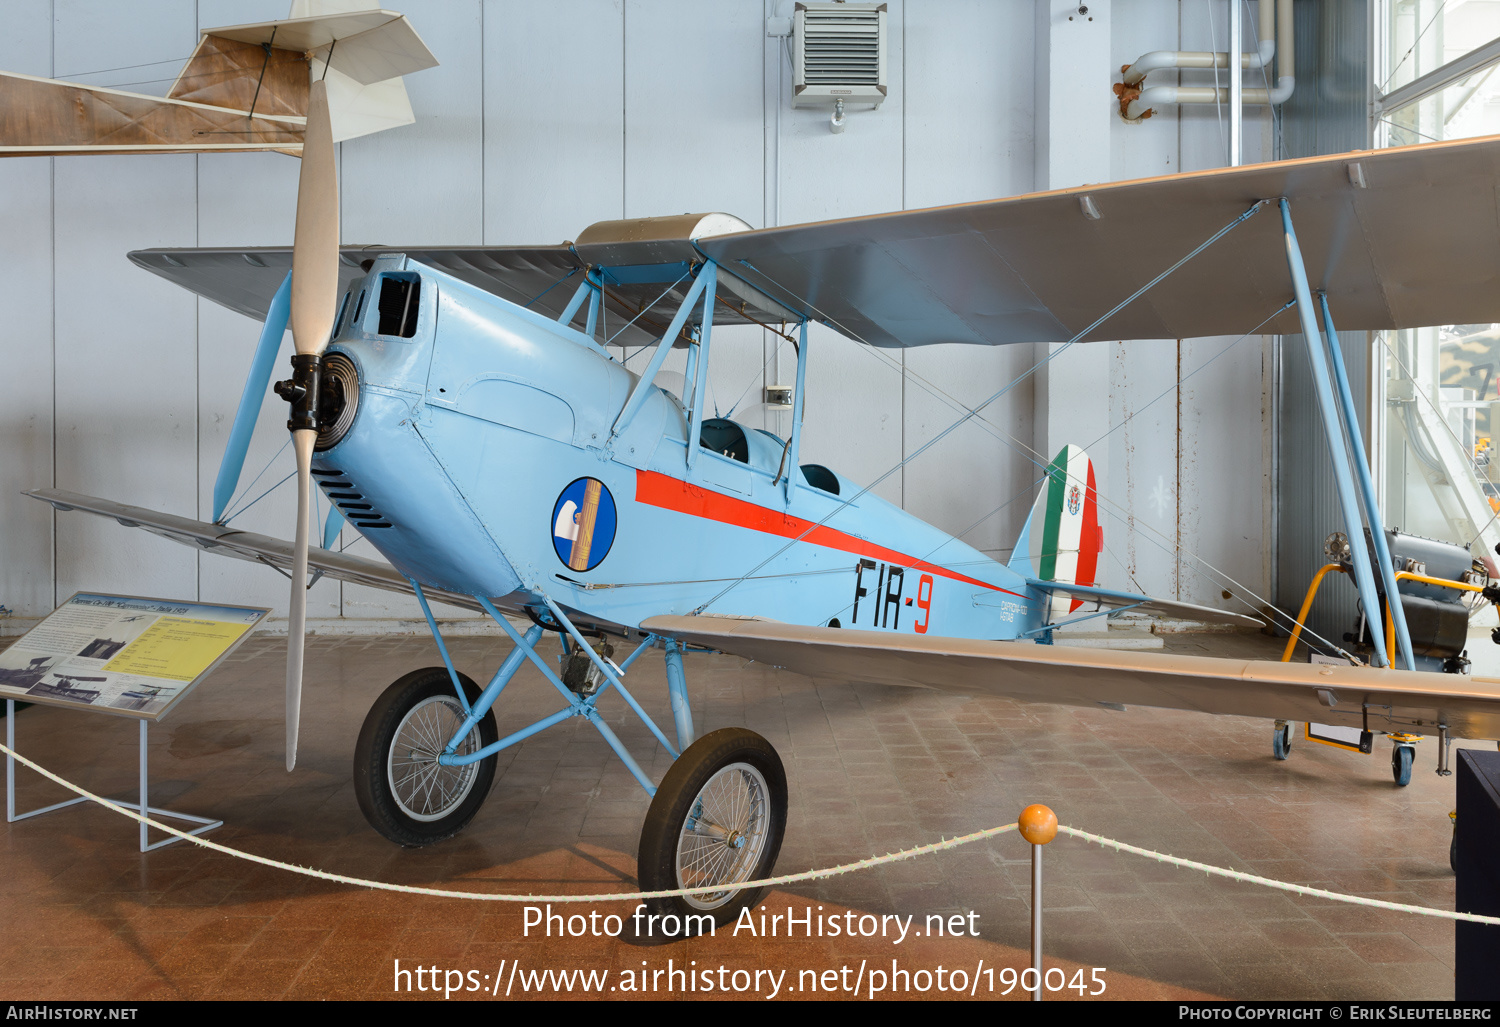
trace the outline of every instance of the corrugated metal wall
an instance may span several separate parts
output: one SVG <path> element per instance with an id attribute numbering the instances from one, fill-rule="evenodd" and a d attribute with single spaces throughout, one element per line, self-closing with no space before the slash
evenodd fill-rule
<path id="1" fill-rule="evenodd" d="M 1297 89 L 1283 108 L 1279 137 L 1280 155 L 1289 158 L 1368 148 L 1368 102 L 1371 85 L 1370 0 L 1303 0 L 1295 4 Z M 1326 562 L 1322 549 L 1327 534 L 1344 528 L 1312 382 L 1304 336 L 1283 336 L 1280 351 L 1277 432 L 1275 600 L 1280 609 L 1295 613 L 1317 568 Z M 1326 578 L 1309 622 L 1314 631 L 1337 642 L 1353 627 L 1356 593 L 1341 574 Z M 1360 419 L 1368 442 L 1369 350 L 1367 333 L 1338 333 Z"/>

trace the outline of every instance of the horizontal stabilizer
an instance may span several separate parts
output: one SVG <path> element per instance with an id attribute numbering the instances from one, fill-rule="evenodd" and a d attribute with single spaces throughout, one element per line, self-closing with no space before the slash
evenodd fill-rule
<path id="1" fill-rule="evenodd" d="M 1093 604 L 1095 610 L 1126 607 L 1149 612 L 1157 612 L 1190 620 L 1228 623 L 1259 629 L 1265 625 L 1259 618 L 1220 609 L 1170 600 L 1157 599 L 1143 595 L 1078 584 L 1028 579 L 1029 587 L 1056 597 L 1068 597 L 1080 604 Z M 1079 606 L 1074 605 L 1073 612 L 1079 611 Z"/>
<path id="2" fill-rule="evenodd" d="M 363 11 L 323 14 L 318 16 L 207 29 L 204 33 L 242 43 L 310 53 L 327 60 L 333 68 L 366 85 L 437 66 L 437 60 L 404 16 L 394 11 L 376 9 Z"/>
<path id="3" fill-rule="evenodd" d="M 814 627 L 706 616 L 658 616 L 642 623 L 643 630 L 819 678 L 932 688 L 967 695 L 1005 696 L 1019 700 L 1085 706 L 1120 704 L 1360 727 L 1367 716 L 1370 729 L 1434 732 L 1439 723 L 1447 724 L 1456 738 L 1500 739 L 1500 681 L 1436 673 L 1077 648 Z"/>

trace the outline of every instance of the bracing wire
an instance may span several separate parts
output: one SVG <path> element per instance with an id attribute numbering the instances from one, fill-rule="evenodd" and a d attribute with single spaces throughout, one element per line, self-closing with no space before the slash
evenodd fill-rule
<path id="1" fill-rule="evenodd" d="M 865 495 L 907 464 L 929 450 L 964 424 L 979 416 L 980 412 L 1091 333 L 1097 328 L 1255 214 L 1267 201 L 1257 200 L 1248 209 L 1217 231 L 1202 243 L 1145 284 L 1034 365 L 973 408 L 966 408 L 966 412 L 956 420 L 848 499 L 843 501 L 816 523 L 811 525 L 736 581 L 696 608 L 694 613 L 701 613 L 735 587 L 737 583 L 754 574 L 779 557 L 817 528 Z M 862 343 L 858 334 L 839 327 Z M 808 308 L 816 310 L 814 306 L 803 301 Z"/>

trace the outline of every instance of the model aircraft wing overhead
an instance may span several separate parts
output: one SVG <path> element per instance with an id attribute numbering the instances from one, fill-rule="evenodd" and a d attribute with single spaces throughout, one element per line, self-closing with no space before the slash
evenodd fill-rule
<path id="1" fill-rule="evenodd" d="M 1067 341 L 1259 201 L 1287 197 L 1313 289 L 1326 289 L 1335 322 L 1341 330 L 1375 330 L 1500 320 L 1500 137 L 1334 155 L 1069 189 L 990 201 L 698 238 L 699 250 L 746 283 L 858 340 L 890 347 L 945 343 L 992 344 Z M 1273 206 L 1263 209 L 1126 309 L 1082 336 L 1086 340 L 1199 337 L 1249 332 L 1292 297 L 1280 217 Z M 1264 332 L 1300 333 L 1295 309 L 1271 319 Z"/>
<path id="2" fill-rule="evenodd" d="M 793 626 L 774 622 L 700 616 L 659 616 L 643 622 L 641 629 L 820 678 L 933 688 L 951 692 L 1005 696 L 1022 700 L 1085 706 L 1120 704 L 1355 726 L 1377 731 L 1414 729 L 1429 733 L 1445 723 L 1454 737 L 1500 739 L 1500 682 L 1436 673 L 1226 659 L 907 635 L 882 632 Z"/>
<path id="3" fill-rule="evenodd" d="M 37 489 L 25 494 L 52 504 L 58 510 L 79 510 L 114 519 L 126 527 L 138 527 L 192 548 L 261 564 L 288 573 L 293 565 L 294 547 L 290 542 L 217 524 L 180 517 L 153 510 L 56 489 Z M 312 548 L 308 560 L 311 569 L 326 577 L 395 592 L 414 594 L 411 584 L 398 572 L 387 564 L 342 553 Z M 475 611 L 483 610 L 472 597 L 424 586 L 423 591 L 428 598 Z"/>

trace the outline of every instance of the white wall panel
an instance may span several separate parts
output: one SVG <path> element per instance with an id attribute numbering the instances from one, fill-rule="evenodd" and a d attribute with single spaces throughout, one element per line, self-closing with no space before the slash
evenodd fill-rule
<path id="1" fill-rule="evenodd" d="M 404 78 L 413 109 L 421 112 L 415 123 L 341 143 L 343 238 L 350 243 L 469 245 L 482 243 L 484 222 L 483 11 L 480 0 L 402 0 L 400 8 L 441 62 L 439 66 Z"/>
<path id="2" fill-rule="evenodd" d="M 56 302 L 57 400 L 57 487 L 178 513 L 196 508 L 197 408 L 194 297 L 125 261 L 125 251 L 143 246 L 194 245 L 194 156 L 117 156 L 56 158 L 56 260 L 60 269 Z M 78 589 L 97 588 L 188 598 L 196 595 L 196 554 L 180 546 L 96 518 L 74 517 L 58 519 L 58 586 L 60 597 Z"/>
<path id="3" fill-rule="evenodd" d="M 783 109 L 780 154 L 781 222 L 791 224 L 896 210 L 904 208 L 905 83 L 903 45 L 904 4 L 889 4 L 888 97 L 878 110 L 856 105 L 849 107 L 845 132 L 836 135 L 829 131 L 829 109 Z M 902 376 L 849 340 L 816 325 L 811 328 L 806 403 L 806 438 L 801 450 L 804 462 L 823 463 L 865 486 L 902 461 Z M 902 501 L 899 471 L 873 490 L 894 504 Z M 791 96 L 790 67 L 786 67 L 783 95 Z"/>
<path id="4" fill-rule="evenodd" d="M 48 158 L 15 158 L 0 162 L 0 225 L 4 226 L 5 243 L 0 249 L 0 302 L 8 313 L 3 339 L 5 370 L 0 376 L 0 526 L 0 603 L 20 617 L 36 617 L 51 611 L 54 601 L 52 560 L 54 515 L 49 507 L 21 495 L 19 490 L 53 485 L 53 360 L 52 161 Z M 0 67 L 28 74 L 47 76 L 51 70 L 51 3 L 44 1 L 16 5 L 7 11 L 6 33 L 0 35 Z"/>
<path id="5" fill-rule="evenodd" d="M 1175 340 L 1142 340 L 1111 344 L 1110 438 L 1106 444 L 1115 472 L 1113 489 L 1101 498 L 1100 521 L 1103 528 L 1105 553 L 1100 565 L 1119 586 L 1165 597 L 1178 596 L 1179 570 L 1177 515 L 1180 500 L 1178 418 L 1179 343 Z"/>
<path id="6" fill-rule="evenodd" d="M 905 68 L 922 70 L 905 78 L 904 199 L 908 209 L 996 198 L 1031 191 L 1034 175 L 1034 74 L 1032 5 L 968 2 L 906 5 L 902 24 Z M 945 530 L 963 535 L 968 544 L 997 555 L 1010 552 L 1026 514 L 1039 472 L 1031 453 L 1032 388 L 1025 383 L 982 412 L 985 423 L 972 421 L 904 467 L 902 493 L 907 510 Z M 909 377 L 903 395 L 904 451 L 908 456 L 964 414 L 966 406 L 982 402 L 1031 366 L 1031 347 L 978 347 L 938 346 L 908 351 L 904 360 Z"/>
<path id="7" fill-rule="evenodd" d="M 760 0 L 718 0 L 709 18 L 698 0 L 627 0 L 625 11 L 625 217 L 640 217 L 703 211 L 725 211 L 760 227 L 763 202 L 762 6 Z"/>
<path id="8" fill-rule="evenodd" d="M 195 156 L 114 157 L 61 157 L 55 160 L 55 258 L 59 270 L 55 300 L 56 392 L 56 482 L 61 487 L 173 512 L 191 511 L 196 505 L 197 415 L 194 298 L 131 265 L 123 255 L 134 247 L 195 244 Z M 186 598 L 196 596 L 196 554 L 183 548 L 94 518 L 73 518 L 58 519 L 57 570 L 59 597 L 89 587 Z M 194 4 L 186 0 L 140 9 L 110 3 L 61 0 L 55 6 L 54 67 L 65 74 L 188 55 L 197 39 Z"/>
<path id="9" fill-rule="evenodd" d="M 624 217 L 624 11 L 622 0 L 562 0 L 541 4 L 526 0 L 487 0 L 484 9 L 484 240 L 491 244 L 553 243 L 573 238 L 591 222 Z"/>

